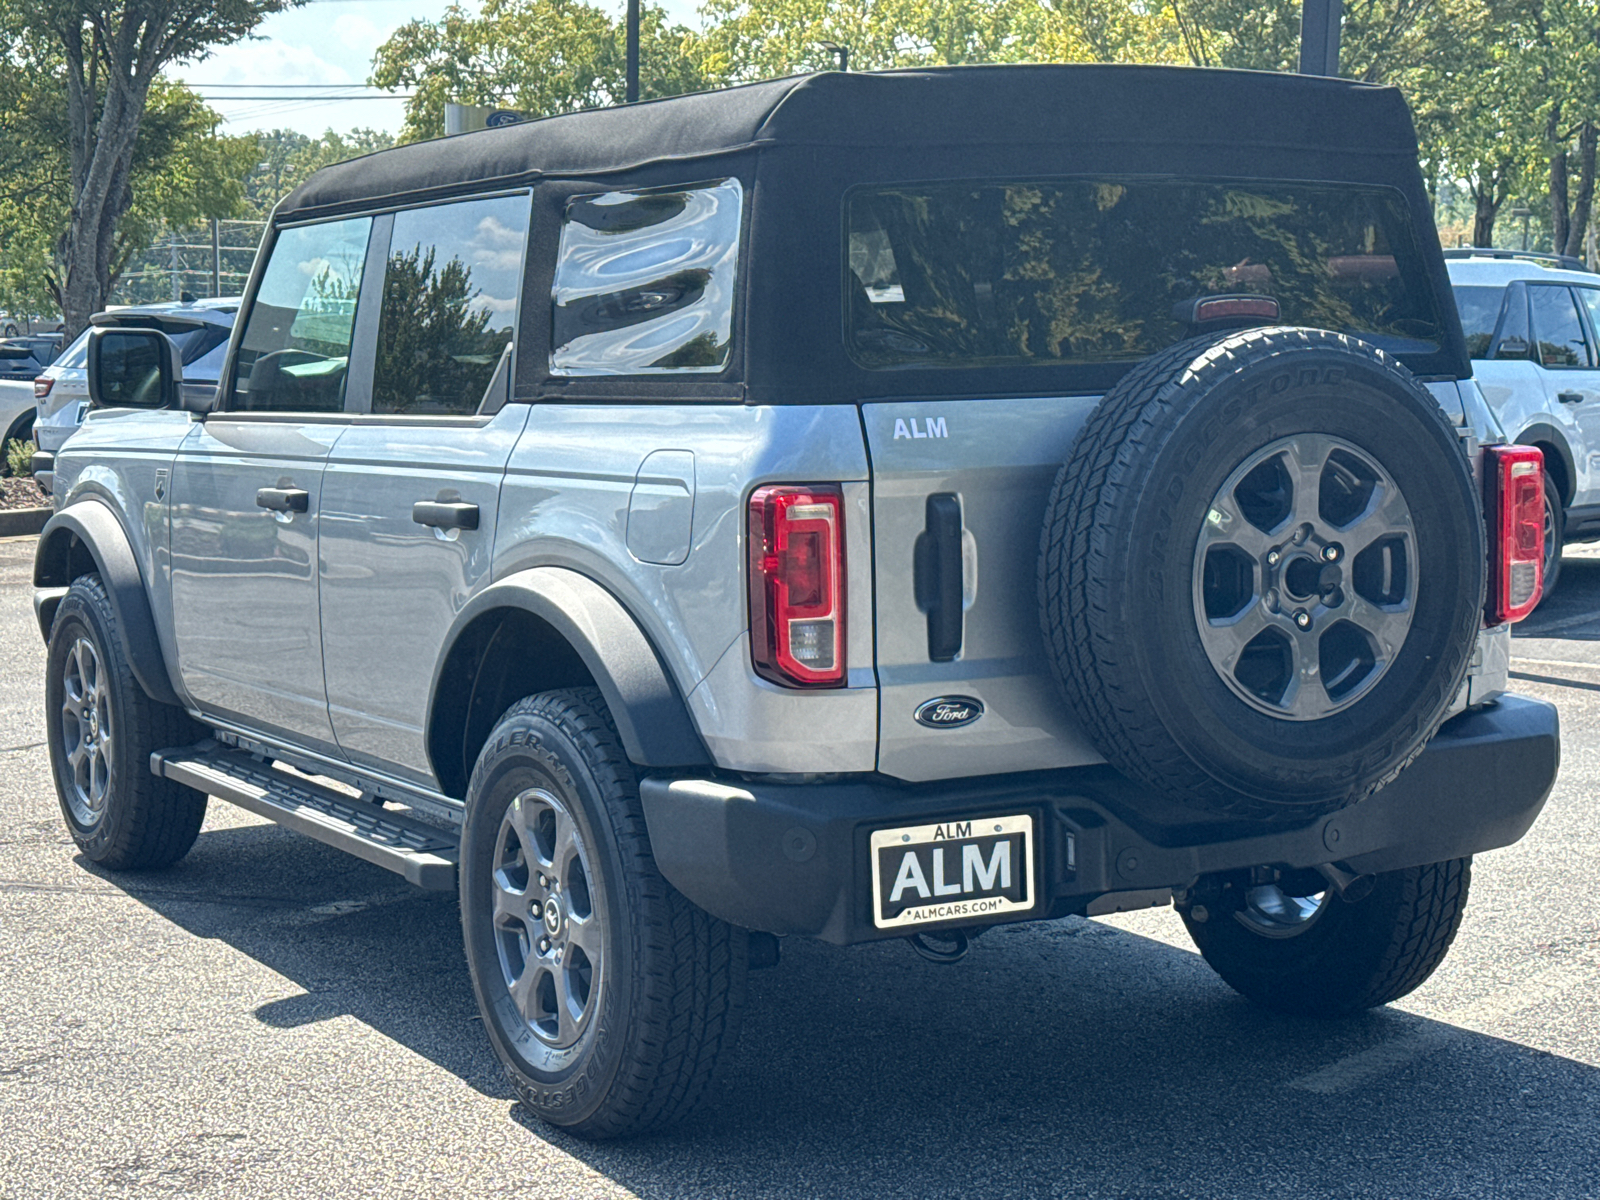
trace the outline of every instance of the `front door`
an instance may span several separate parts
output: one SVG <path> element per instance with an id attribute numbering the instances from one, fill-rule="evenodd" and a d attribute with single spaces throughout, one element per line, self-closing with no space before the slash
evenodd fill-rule
<path id="1" fill-rule="evenodd" d="M 531 199 L 524 193 L 427 207 L 395 213 L 389 238 L 369 394 L 352 395 L 352 407 L 364 410 L 340 439 L 323 478 L 321 513 L 321 605 L 323 656 L 332 728 L 350 761 L 428 787 L 437 783 L 427 751 L 425 723 L 437 664 L 458 612 L 489 580 L 501 480 L 529 413 L 526 405 L 508 405 L 514 333 Z"/>
<path id="2" fill-rule="evenodd" d="M 202 712 L 322 753 L 339 753 L 328 714 L 323 669 L 317 562 L 323 471 L 330 451 L 346 427 L 345 390 L 355 316 L 371 221 L 361 218 L 280 230 L 242 335 L 236 368 L 220 410 L 197 425 L 179 449 L 171 483 L 172 586 L 179 668 L 186 688 Z"/>

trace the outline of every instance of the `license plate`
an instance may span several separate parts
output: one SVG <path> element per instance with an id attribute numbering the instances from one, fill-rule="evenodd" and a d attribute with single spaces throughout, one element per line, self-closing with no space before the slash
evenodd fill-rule
<path id="1" fill-rule="evenodd" d="M 959 921 L 979 921 L 1031 910 L 1036 906 L 1033 873 L 1033 819 L 1032 815 L 978 818 L 875 831 L 871 836 L 874 923 L 880 929 Z"/>

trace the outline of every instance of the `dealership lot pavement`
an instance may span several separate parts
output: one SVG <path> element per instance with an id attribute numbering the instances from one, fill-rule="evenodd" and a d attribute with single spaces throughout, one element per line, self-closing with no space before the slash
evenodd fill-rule
<path id="1" fill-rule="evenodd" d="M 463 964 L 455 903 L 215 801 L 195 851 L 167 873 L 111 877 L 79 859 L 60 821 L 43 746 L 42 647 L 33 625 L 29 587 L 32 540 L 0 541 L 0 1197 L 153 1196 L 764 1196 L 1399 1197 L 1600 1197 L 1600 553 L 1570 553 L 1560 592 L 1524 627 L 1515 647 L 1516 688 L 1560 704 L 1565 737 L 1563 775 L 1541 821 L 1520 845 L 1477 860 L 1472 902 L 1454 952 L 1423 990 L 1388 1009 L 1334 1026 L 1270 1016 L 1237 999 L 1195 956 L 1172 912 L 997 929 L 955 968 L 925 964 L 900 943 L 846 950 L 789 941 L 779 967 L 753 975 L 743 1044 L 718 1097 L 693 1123 L 664 1137 L 596 1147 L 547 1130 L 517 1107 L 481 1034 Z"/>

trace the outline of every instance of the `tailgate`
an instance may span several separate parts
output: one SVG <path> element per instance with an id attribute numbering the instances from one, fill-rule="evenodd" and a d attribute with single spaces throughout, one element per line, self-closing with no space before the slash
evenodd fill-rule
<path id="1" fill-rule="evenodd" d="M 872 471 L 877 666 L 880 690 L 879 771 L 908 781 L 1061 767 L 1102 761 L 1059 700 L 1046 658 L 1037 601 L 1036 576 L 1044 509 L 1058 469 L 1098 397 L 872 403 L 861 406 Z"/>

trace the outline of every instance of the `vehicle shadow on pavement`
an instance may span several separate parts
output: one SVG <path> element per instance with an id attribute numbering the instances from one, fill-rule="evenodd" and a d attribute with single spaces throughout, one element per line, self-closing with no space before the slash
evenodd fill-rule
<path id="1" fill-rule="evenodd" d="M 547 1127 L 516 1104 L 482 1033 L 465 970 L 454 898 L 420 892 L 380 870 L 267 825 L 205 832 L 185 862 L 157 876 L 101 876 L 197 937 L 217 938 L 301 986 L 307 994 L 261 1006 L 255 1016 L 270 1027 L 289 1027 L 348 1014 L 507 1105 L 510 1119 L 641 1196 L 1080 1195 L 1155 1198 L 1273 1194 L 1298 1197 L 1503 1195 L 1592 1196 L 1600 1171 L 1600 1070 L 1514 1043 L 1390 1009 L 1333 1024 L 1276 1017 L 1237 999 L 1192 953 L 1090 921 L 998 928 L 977 941 L 963 964 L 926 964 L 899 942 L 844 949 L 787 939 L 779 967 L 753 974 L 742 1042 L 709 1104 L 685 1126 L 650 1138 L 594 1146 Z"/>
<path id="2" fill-rule="evenodd" d="M 1557 589 L 1539 605 L 1531 616 L 1513 627 L 1513 640 L 1558 639 L 1565 641 L 1600 641 L 1600 558 L 1569 555 L 1564 559 Z"/>

